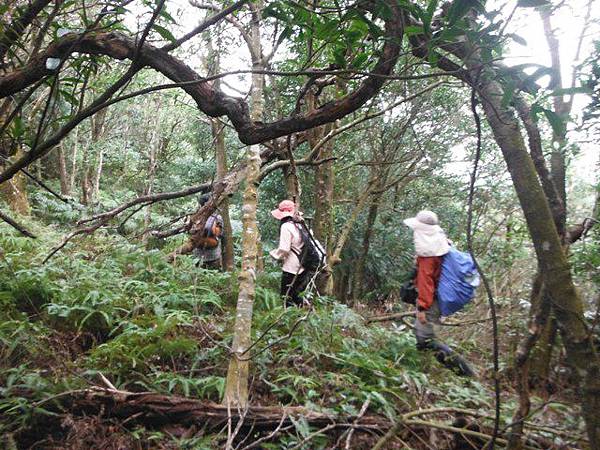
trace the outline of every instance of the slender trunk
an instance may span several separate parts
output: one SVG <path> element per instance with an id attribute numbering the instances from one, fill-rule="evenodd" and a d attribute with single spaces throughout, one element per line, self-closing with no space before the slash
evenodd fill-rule
<path id="1" fill-rule="evenodd" d="M 6 201 L 9 206 L 14 212 L 25 215 L 30 214 L 30 207 L 26 189 L 26 181 L 25 177 L 22 173 L 18 173 L 10 180 L 4 183 L 0 184 L 0 194 Z M 5 161 L 4 159 L 14 155 L 17 159 L 24 155 L 23 151 L 20 147 L 18 143 L 13 143 L 11 138 L 0 137 L 0 171 L 4 171 Z M 10 99 L 4 99 L 0 105 L 0 125 L 4 124 L 4 122 L 9 113 L 9 110 L 12 103 Z"/>
<path id="2" fill-rule="evenodd" d="M 61 191 L 61 195 L 66 196 L 70 196 L 69 183 L 69 177 L 67 171 L 67 163 L 63 144 L 61 143 L 58 150 L 58 157 L 59 171 Z"/>
<path id="3" fill-rule="evenodd" d="M 557 329 L 557 323 L 555 318 L 552 314 L 544 324 L 536 345 L 531 354 L 531 359 L 529 373 L 529 378 L 530 384 L 537 386 L 546 387 L 551 373 L 553 351 L 556 343 Z M 548 302 L 547 298 L 544 302 Z"/>
<path id="4" fill-rule="evenodd" d="M 97 163 L 94 176 L 92 182 L 92 199 L 94 202 L 98 200 L 99 196 L 100 184 L 101 176 L 103 168 L 103 157 L 104 153 L 102 147 L 98 147 Z"/>
<path id="5" fill-rule="evenodd" d="M 370 246 L 374 225 L 377 219 L 380 196 L 377 196 L 370 205 L 368 213 L 367 220 L 363 236 L 362 246 L 360 255 L 357 261 L 354 276 L 354 285 L 352 291 L 354 303 L 362 297 L 364 290 L 364 275 L 366 262 Z"/>
<path id="6" fill-rule="evenodd" d="M 530 366 L 532 361 L 530 355 L 538 340 L 543 329 L 547 316 L 550 312 L 550 303 L 542 302 L 543 290 L 543 280 L 539 273 L 535 277 L 530 296 L 531 310 L 530 318 L 528 326 L 528 334 L 521 342 L 516 353 L 514 366 L 515 376 L 515 384 L 516 390 L 519 396 L 519 405 L 513 416 L 512 424 L 514 424 L 509 434 L 508 445 L 508 450 L 521 450 L 525 447 L 522 438 L 524 427 L 524 422 L 529 415 L 531 404 L 530 398 L 529 375 Z"/>
<path id="7" fill-rule="evenodd" d="M 480 89 L 482 104 L 488 121 L 505 160 L 524 214 L 534 246 L 540 271 L 553 306 L 569 362 L 575 369 L 581 391 L 582 414 L 585 420 L 592 450 L 600 449 L 600 417 L 597 413 L 600 408 L 600 365 L 589 332 L 583 312 L 583 304 L 574 286 L 569 265 L 546 197 L 540 185 L 534 165 L 528 153 L 517 121 L 512 112 L 502 105 L 503 89 L 484 68 L 481 76 Z M 480 65 L 480 61 L 468 61 L 471 66 Z"/>
<path id="8" fill-rule="evenodd" d="M 314 199 L 315 209 L 313 229 L 316 238 L 324 245 L 329 263 L 325 269 L 322 277 L 318 282 L 320 291 L 326 295 L 333 295 L 334 291 L 333 260 L 334 245 L 333 224 L 334 180 L 333 161 L 318 165 L 315 174 L 315 195 Z M 315 147 L 324 136 L 331 131 L 334 124 L 329 124 L 308 131 L 308 142 L 311 148 Z M 322 146 L 316 159 L 324 159 L 332 157 L 334 140 L 330 139 L 327 143 Z M 310 92 L 306 95 L 308 111 L 317 109 L 316 96 Z"/>
<path id="9" fill-rule="evenodd" d="M 247 151 L 246 187 L 244 191 L 242 213 L 243 228 L 242 241 L 242 265 L 239 277 L 239 292 L 237 304 L 232 347 L 232 354 L 228 369 L 225 391 L 224 403 L 229 406 L 245 409 L 248 405 L 249 358 L 246 352 L 251 344 L 251 330 L 255 289 L 255 280 L 257 268 L 258 246 L 258 226 L 256 216 L 258 200 L 258 183 L 261 161 L 259 145 L 250 145 Z M 262 0 L 249 4 L 252 14 L 250 31 L 251 41 L 250 52 L 252 56 L 252 66 L 254 70 L 264 70 L 264 64 L 260 36 L 261 11 L 263 6 Z M 251 101 L 251 117 L 253 121 L 261 121 L 263 114 L 263 98 L 264 76 L 255 72 L 252 76 Z"/>
<path id="10" fill-rule="evenodd" d="M 76 178 L 78 167 L 78 155 L 79 145 L 78 134 L 79 128 L 75 128 L 73 132 L 73 142 L 71 152 L 71 168 L 69 176 L 68 189 L 69 193 L 72 193 L 74 190 Z"/>
<path id="11" fill-rule="evenodd" d="M 360 214 L 366 205 L 369 197 L 373 189 L 367 187 L 364 191 L 358 198 L 350 216 L 341 230 L 336 240 L 330 263 L 331 265 L 335 265 L 341 262 L 341 254 L 352 229 Z M 373 180 L 371 180 L 368 185 L 372 184 Z"/>
<path id="12" fill-rule="evenodd" d="M 85 152 L 83 168 L 84 172 L 82 178 L 82 203 L 85 205 L 91 204 L 94 199 L 93 193 L 94 191 L 94 182 L 98 169 L 98 165 L 94 170 L 89 152 L 98 145 L 98 153 L 99 155 L 97 165 L 101 164 L 101 159 L 102 149 L 98 144 L 98 143 L 104 134 L 106 115 L 109 108 L 104 108 L 91 117 L 90 145 L 88 145 Z"/>
<path id="13" fill-rule="evenodd" d="M 353 277 L 352 295 L 353 301 L 357 300 L 363 295 L 365 265 L 370 247 L 370 244 L 374 226 L 376 221 L 381 200 L 384 193 L 371 196 L 371 200 L 364 232 L 361 252 L 357 262 Z M 375 191 L 381 191 L 385 189 L 390 171 L 391 166 L 388 164 L 381 164 L 381 166 L 372 165 L 370 169 L 370 177 L 377 180 L 376 183 Z M 385 144 L 382 144 L 382 154 L 376 154 L 374 146 L 373 148 L 373 159 L 384 163 L 386 158 Z"/>
<path id="14" fill-rule="evenodd" d="M 226 175 L 228 170 L 227 163 L 227 154 L 225 144 L 225 125 L 218 118 L 211 118 L 211 130 L 215 148 L 216 172 L 217 180 L 223 180 Z M 233 271 L 235 267 L 234 255 L 233 236 L 229 207 L 229 200 L 225 196 L 218 207 L 223 220 L 224 232 L 225 239 L 222 254 L 222 267 L 227 271 Z M 220 52 L 214 48 L 212 38 L 207 35 L 207 42 L 208 52 L 206 64 L 208 75 L 214 75 L 220 72 Z M 221 84 L 220 78 L 216 78 L 213 82 L 215 88 L 220 90 Z"/>
<path id="15" fill-rule="evenodd" d="M 292 171 L 290 166 L 283 167 L 283 174 L 287 193 L 286 198 L 290 199 L 294 201 L 299 208 L 300 205 L 300 196 L 299 185 L 296 173 Z"/>
<path id="16" fill-rule="evenodd" d="M 550 176 L 563 206 L 560 214 L 555 215 L 560 236 L 565 245 L 567 212 L 566 174 L 566 161 L 565 152 L 567 143 L 566 136 L 566 129 L 559 131 L 553 127 L 552 138 L 553 143 L 550 158 Z M 533 383 L 542 385 L 547 382 L 550 372 L 552 357 L 557 329 L 557 321 L 553 319 L 547 321 L 539 339 L 537 347 L 533 350 L 530 371 L 530 379 Z M 557 89 L 563 87 L 559 44 L 550 21 L 550 11 L 544 7 L 540 12 L 543 23 L 545 35 L 551 57 L 551 76 L 550 89 Z M 566 119 L 571 110 L 571 104 L 565 101 L 563 96 L 553 96 L 553 105 L 554 111 L 559 117 Z"/>
<path id="17" fill-rule="evenodd" d="M 83 157 L 82 166 L 83 171 L 81 181 L 81 203 L 84 205 L 89 205 L 90 201 L 90 192 L 91 188 L 90 179 L 90 164 L 88 154 L 89 146 L 84 153 Z"/>
<path id="18" fill-rule="evenodd" d="M 229 211 L 229 201 L 226 197 L 220 204 L 219 210 L 223 220 L 225 241 L 222 258 L 224 270 L 231 271 L 234 269 L 234 257 L 233 236 L 230 216 Z M 217 179 L 222 180 L 225 176 L 227 172 L 227 159 L 224 136 L 224 125 L 217 119 L 212 119 L 211 122 L 213 136 L 215 140 L 216 164 Z"/>
<path id="19" fill-rule="evenodd" d="M 147 183 L 144 191 L 144 195 L 151 195 L 153 191 L 153 187 L 157 165 L 157 154 L 159 143 L 159 122 L 157 121 L 152 132 L 152 136 L 149 147 L 147 177 Z M 150 227 L 151 219 L 151 212 L 152 206 L 150 203 L 146 208 L 144 218 L 144 230 L 146 230 Z M 149 236 L 146 232 L 143 236 L 143 243 L 147 245 Z"/>

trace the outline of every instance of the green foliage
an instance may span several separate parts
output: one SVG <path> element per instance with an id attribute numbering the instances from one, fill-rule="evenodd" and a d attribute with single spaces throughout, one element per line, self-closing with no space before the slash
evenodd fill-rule
<path id="1" fill-rule="evenodd" d="M 1 285 L 1 298 L 12 310 L 0 325 L 0 376 L 4 386 L 0 392 L 0 410 L 4 415 L 3 430 L 14 431 L 30 425 L 34 414 L 43 413 L 46 400 L 64 390 L 97 380 L 100 372 L 120 389 L 147 390 L 219 401 L 223 395 L 233 310 L 231 275 L 197 269 L 192 261 L 180 260 L 176 268 L 164 262 L 164 255 L 157 251 L 143 252 L 116 238 L 97 235 L 94 242 L 69 258 L 53 259 L 45 267 L 32 264 L 47 250 L 44 241 L 32 247 L 30 241 L 8 235 L 0 239 L 5 249 L 0 265 Z M 428 390 L 429 376 L 421 372 L 422 365 L 431 363 L 416 351 L 412 335 L 406 332 L 365 325 L 363 318 L 347 307 L 327 298 L 316 299 L 314 312 L 293 308 L 285 310 L 277 292 L 279 272 L 266 272 L 260 276 L 257 291 L 253 338 L 257 342 L 250 352 L 256 372 L 255 392 L 268 402 L 305 405 L 316 410 L 356 414 L 368 398 L 373 411 L 394 418 L 399 410 L 412 407 L 418 395 Z M 28 317 L 14 307 L 17 286 L 28 286 L 27 294 L 41 299 L 39 317 Z M 281 438 L 296 443 L 314 430 L 301 420 L 296 425 L 297 438 L 290 436 Z M 15 273 L 6 263 L 18 257 L 19 264 Z M 319 448 L 329 441 L 324 437 L 313 442 Z M 147 430 L 137 430 L 132 433 L 147 436 Z M 200 447 L 209 441 L 199 440 Z M 68 351 L 74 344 L 81 346 Z"/>

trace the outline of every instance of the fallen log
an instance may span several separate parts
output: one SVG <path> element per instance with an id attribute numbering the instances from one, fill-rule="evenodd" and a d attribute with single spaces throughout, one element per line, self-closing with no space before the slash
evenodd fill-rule
<path id="1" fill-rule="evenodd" d="M 142 425 L 148 428 L 201 429 L 205 432 L 221 433 L 228 426 L 246 434 L 258 432 L 268 433 L 253 443 L 246 445 L 245 449 L 260 448 L 260 443 L 269 441 L 285 430 L 293 429 L 300 418 L 311 426 L 321 428 L 306 437 L 305 442 L 318 435 L 340 430 L 376 432 L 381 437 L 377 448 L 383 448 L 394 439 L 402 427 L 409 428 L 414 432 L 426 432 L 433 428 L 452 434 L 487 440 L 491 437 L 486 426 L 479 431 L 458 428 L 440 421 L 419 420 L 419 416 L 462 414 L 485 418 L 489 418 L 485 413 L 457 408 L 434 408 L 411 411 L 399 416 L 395 423 L 381 416 L 365 414 L 366 408 L 357 415 L 344 415 L 310 410 L 304 407 L 292 406 L 251 406 L 244 410 L 232 408 L 212 402 L 149 392 L 136 393 L 109 388 L 93 387 L 86 389 L 65 392 L 32 404 L 37 410 L 53 413 L 52 415 L 42 414 L 34 422 L 36 431 L 33 435 L 25 430 L 20 431 L 21 436 L 15 436 L 21 443 L 44 436 L 44 429 L 61 429 L 75 418 L 95 417 L 106 419 L 128 426 Z M 557 448 L 552 441 L 538 436 L 530 435 L 526 448 Z M 561 436 L 565 433 L 544 429 L 547 433 Z M 502 446 L 507 442 L 502 434 L 497 442 Z M 574 443 L 580 439 L 575 436 L 563 436 L 572 438 Z M 63 417 L 71 417 L 66 422 Z"/>
<path id="2" fill-rule="evenodd" d="M 367 324 L 376 322 L 380 322 L 396 320 L 401 320 L 407 317 L 414 317 L 415 313 L 414 311 L 408 311 L 410 312 L 394 313 L 368 317 L 365 319 Z"/>
<path id="3" fill-rule="evenodd" d="M 335 424 L 342 428 L 346 425 L 358 429 L 380 429 L 389 427 L 389 421 L 379 416 L 364 416 L 359 418 L 313 411 L 303 407 L 269 406 L 251 406 L 244 410 L 228 407 L 217 403 L 175 396 L 165 395 L 149 392 L 138 393 L 94 387 L 88 389 L 73 391 L 39 402 L 36 406 L 44 405 L 44 409 L 58 413 L 68 413 L 75 416 L 94 415 L 113 418 L 123 422 L 139 424 L 152 427 L 158 427 L 166 425 L 201 426 L 213 431 L 222 429 L 229 421 L 235 424 L 243 420 L 242 429 L 251 427 L 257 431 L 274 429 L 279 426 L 292 425 L 294 420 L 302 418 L 314 426 L 325 426 Z"/>
<path id="4" fill-rule="evenodd" d="M 407 326 L 412 326 L 412 324 L 406 322 L 405 319 L 416 316 L 414 311 L 410 311 L 408 312 L 395 313 L 373 316 L 365 318 L 366 323 L 368 324 L 376 322 L 380 322 L 400 320 L 404 322 Z M 456 321 L 444 320 L 439 323 L 440 326 L 454 326 L 454 327 L 466 325 L 470 325 L 482 323 L 487 322 L 491 320 L 491 318 L 485 318 L 483 319 L 479 319 L 460 321 Z"/>

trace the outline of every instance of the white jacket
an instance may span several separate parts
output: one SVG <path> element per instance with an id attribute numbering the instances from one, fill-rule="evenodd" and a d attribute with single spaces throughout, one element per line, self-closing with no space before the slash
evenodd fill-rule
<path id="1" fill-rule="evenodd" d="M 423 257 L 441 256 L 447 254 L 450 247 L 445 233 L 440 226 L 425 224 L 412 218 L 404 220 L 405 225 L 409 226 L 413 231 L 413 236 L 416 255 Z"/>
<path id="2" fill-rule="evenodd" d="M 303 244 L 302 238 L 299 230 L 295 223 L 288 221 L 281 225 L 280 234 L 279 246 L 270 252 L 270 255 L 277 260 L 283 260 L 282 271 L 294 274 L 303 272 L 305 270 L 300 266 L 299 256 L 302 250 Z"/>

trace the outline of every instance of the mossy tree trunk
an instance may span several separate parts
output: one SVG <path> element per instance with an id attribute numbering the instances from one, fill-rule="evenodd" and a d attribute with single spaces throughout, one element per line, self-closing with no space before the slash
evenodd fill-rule
<path id="1" fill-rule="evenodd" d="M 234 270 L 234 256 L 233 237 L 230 214 L 229 213 L 229 202 L 228 198 L 224 198 L 221 202 L 219 207 L 219 211 L 223 219 L 225 242 L 222 259 L 223 263 L 223 268 L 228 271 Z M 217 179 L 222 180 L 227 173 L 227 154 L 226 154 L 224 125 L 219 119 L 211 119 L 212 134 L 215 141 L 216 171 Z"/>
<path id="2" fill-rule="evenodd" d="M 26 189 L 26 181 L 25 177 L 22 173 L 18 173 L 17 175 L 7 182 L 0 184 L 0 194 L 12 210 L 19 214 L 28 215 L 30 212 L 30 207 Z M 0 172 L 5 166 L 5 159 L 14 156 L 19 159 L 24 153 L 18 142 L 15 142 L 7 136 L 0 137 Z M 5 119 L 8 115 L 11 104 L 11 99 L 5 99 L 0 105 L 0 127 L 4 123 Z"/>
<path id="3" fill-rule="evenodd" d="M 560 214 L 555 215 L 559 232 L 562 240 L 568 246 L 566 238 L 567 206 L 566 177 L 566 153 L 567 149 L 566 126 L 562 129 L 554 127 L 552 134 L 552 150 L 550 156 L 550 169 L 551 179 L 562 202 L 563 206 Z M 530 370 L 530 380 L 535 384 L 542 384 L 546 382 L 550 375 L 552 356 L 557 334 L 557 322 L 553 316 L 544 326 L 537 345 L 532 352 Z M 549 86 L 551 90 L 565 88 L 561 72 L 562 68 L 560 52 L 559 41 L 552 26 L 551 19 L 552 11 L 548 8 L 540 8 L 540 14 L 543 24 L 544 32 L 551 58 L 551 80 Z M 573 97 L 567 98 L 562 95 L 554 95 L 552 99 L 554 112 L 565 121 L 571 112 L 572 108 Z M 587 11 L 575 53 L 574 60 L 578 60 L 580 55 L 582 40 L 588 27 L 592 1 L 587 4 Z"/>
<path id="4" fill-rule="evenodd" d="M 243 229 L 242 242 L 242 265 L 239 277 L 239 292 L 237 304 L 232 347 L 232 353 L 227 374 L 224 403 L 231 407 L 243 409 L 248 408 L 248 396 L 249 360 L 246 352 L 251 344 L 251 332 L 258 252 L 258 225 L 256 216 L 258 200 L 258 183 L 260 171 L 260 149 L 258 145 L 250 145 L 247 152 L 247 164 L 242 212 Z M 261 13 L 263 5 L 262 0 L 250 4 L 251 14 L 250 34 L 251 41 L 249 48 L 252 59 L 252 66 L 254 70 L 259 71 L 264 70 L 260 32 Z M 263 116 L 263 104 L 264 76 L 255 72 L 252 76 L 251 97 L 251 115 L 253 121 L 261 121 Z"/>
<path id="5" fill-rule="evenodd" d="M 600 449 L 600 417 L 597 413 L 600 409 L 600 366 L 584 315 L 582 302 L 574 285 L 569 264 L 547 200 L 542 189 L 532 160 L 528 152 L 517 120 L 512 111 L 502 104 L 503 91 L 500 85 L 494 81 L 493 74 L 485 70 L 481 74 L 478 88 L 485 114 L 508 167 L 535 249 L 540 273 L 544 280 L 549 299 L 555 312 L 557 322 L 566 351 L 568 362 L 572 365 L 579 380 L 582 414 L 585 421 L 592 449 Z M 470 64 L 473 69 L 475 65 L 471 60 Z"/>
<path id="6" fill-rule="evenodd" d="M 330 262 L 333 254 L 334 233 L 333 205 L 334 199 L 334 185 L 333 160 L 317 166 L 315 173 L 314 204 L 314 218 L 312 227 L 316 238 L 325 248 L 327 259 Z M 333 149 L 334 139 L 331 139 L 323 145 L 319 142 L 332 130 L 333 124 L 329 124 L 307 131 L 308 142 L 311 150 L 318 145 L 322 145 L 315 159 L 326 159 L 333 157 Z M 323 275 L 318 281 L 321 293 L 328 295 L 333 295 L 334 283 L 332 265 L 328 264 Z M 308 92 L 306 96 L 307 107 L 309 111 L 317 110 L 318 99 L 313 92 Z"/>

